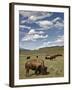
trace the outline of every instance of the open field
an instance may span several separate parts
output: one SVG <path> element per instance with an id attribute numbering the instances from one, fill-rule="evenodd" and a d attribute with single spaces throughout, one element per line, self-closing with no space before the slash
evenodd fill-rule
<path id="1" fill-rule="evenodd" d="M 39 78 L 54 77 L 63 77 L 64 75 L 64 47 L 49 47 L 51 48 L 45 47 L 47 48 L 42 48 L 38 50 L 28 51 L 30 50 L 20 50 L 19 60 L 20 58 L 19 63 L 19 77 L 20 79 L 35 78 Z M 47 65 L 47 70 L 48 74 L 46 75 L 36 75 L 35 76 L 34 71 L 30 70 L 29 74 L 31 75 L 28 77 L 26 77 L 25 64 L 28 60 L 32 60 L 31 59 L 35 59 L 42 60 L 40 59 L 44 60 L 44 63 L 46 67 Z M 44 58 L 48 55 L 55 55 L 56 54 L 62 54 L 62 56 L 59 56 L 52 60 L 48 59 L 46 59 Z M 30 59 L 26 59 L 28 58 L 26 57 L 30 56 Z M 38 57 L 39 58 L 36 57 L 37 55 Z"/>

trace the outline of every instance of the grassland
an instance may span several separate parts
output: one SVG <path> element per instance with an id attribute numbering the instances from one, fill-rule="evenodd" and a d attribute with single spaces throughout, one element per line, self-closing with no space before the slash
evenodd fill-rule
<path id="1" fill-rule="evenodd" d="M 64 75 L 64 47 L 48 47 L 50 48 L 47 47 L 45 48 L 41 48 L 38 50 L 31 50 L 33 51 L 27 50 L 20 50 L 19 59 L 20 59 L 19 62 L 19 77 L 20 79 L 35 78 L 44 78 L 48 77 L 46 78 L 51 77 L 63 77 Z M 27 56 L 30 56 L 30 59 L 37 59 L 36 56 L 38 56 L 38 60 L 42 59 L 43 61 L 44 59 L 45 67 L 46 65 L 48 69 L 47 70 L 48 74 L 46 75 L 36 75 L 35 76 L 34 71 L 30 70 L 29 74 L 30 72 L 30 76 L 28 77 L 26 77 L 25 67 L 25 63 L 28 61 Z M 48 59 L 46 59 L 44 58 L 48 55 L 55 55 L 56 54 L 62 54 L 62 56 L 59 56 L 57 57 L 53 60 L 52 61 Z"/>

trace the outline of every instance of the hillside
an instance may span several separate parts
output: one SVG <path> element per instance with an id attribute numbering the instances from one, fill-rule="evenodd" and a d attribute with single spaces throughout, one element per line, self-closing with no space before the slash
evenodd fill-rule
<path id="1" fill-rule="evenodd" d="M 30 50 L 24 49 L 20 49 L 20 54 L 22 55 L 25 54 L 23 55 L 28 54 L 40 54 L 38 53 L 43 54 L 50 54 L 48 55 L 58 53 L 63 53 L 64 49 L 64 46 L 55 46 L 53 47 L 49 47 L 41 48 L 38 50 Z"/>

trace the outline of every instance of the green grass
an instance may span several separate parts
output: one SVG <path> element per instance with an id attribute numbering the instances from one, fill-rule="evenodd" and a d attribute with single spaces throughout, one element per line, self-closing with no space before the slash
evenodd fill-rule
<path id="1" fill-rule="evenodd" d="M 63 55 L 63 48 L 61 47 L 62 48 L 57 48 L 56 50 L 56 46 L 55 48 L 50 48 L 47 50 L 48 49 L 44 50 L 40 50 L 37 52 L 38 51 L 34 51 L 28 52 L 28 55 L 26 51 L 26 55 L 24 51 L 24 54 L 22 50 L 22 52 L 20 52 L 19 60 L 20 58 L 19 63 L 19 78 L 21 79 L 34 78 L 42 78 L 55 77 L 63 77 L 64 75 L 64 56 L 58 56 L 57 58 L 51 61 L 52 60 L 46 59 L 45 60 L 45 56 L 48 55 L 46 54 L 53 55 L 56 53 L 61 53 Z M 36 57 L 38 54 L 38 60 L 42 59 L 43 61 L 44 59 L 45 67 L 46 65 L 48 69 L 47 70 L 49 73 L 46 75 L 36 75 L 35 76 L 34 71 L 30 70 L 29 75 L 31 76 L 27 77 L 26 76 L 25 68 L 25 64 L 28 60 L 27 61 L 27 56 L 28 56 L 32 57 L 29 59 L 36 59 Z"/>

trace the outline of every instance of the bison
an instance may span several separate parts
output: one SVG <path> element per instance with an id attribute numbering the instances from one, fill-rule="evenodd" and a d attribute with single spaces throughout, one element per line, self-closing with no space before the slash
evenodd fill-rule
<path id="1" fill-rule="evenodd" d="M 56 54 L 56 56 L 62 56 L 62 54 Z"/>
<path id="2" fill-rule="evenodd" d="M 57 54 L 50 56 L 46 56 L 45 59 L 49 59 L 52 60 L 59 56 L 62 56 L 62 54 Z"/>
<path id="3" fill-rule="evenodd" d="M 26 75 L 27 76 L 29 76 L 29 70 L 34 70 L 36 75 L 40 74 L 45 75 L 43 74 L 47 74 L 47 68 L 44 64 L 44 61 L 42 60 L 38 60 L 35 59 L 28 61 L 25 63 Z"/>
<path id="4" fill-rule="evenodd" d="M 30 56 L 27 56 L 27 59 L 30 59 Z"/>
<path id="5" fill-rule="evenodd" d="M 38 56 L 35 57 L 38 58 Z"/>

